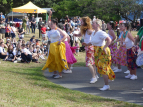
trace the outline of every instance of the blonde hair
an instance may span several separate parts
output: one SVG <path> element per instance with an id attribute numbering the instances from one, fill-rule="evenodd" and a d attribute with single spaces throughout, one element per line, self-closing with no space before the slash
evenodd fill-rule
<path id="1" fill-rule="evenodd" d="M 99 26 L 101 30 L 102 28 L 102 21 L 100 19 L 97 19 L 95 20 L 96 24 L 100 25 Z"/>
<path id="2" fill-rule="evenodd" d="M 92 29 L 91 20 L 88 16 L 86 17 L 82 17 L 81 20 L 83 21 L 84 25 L 81 25 L 80 30 L 81 30 L 81 34 L 84 35 L 85 35 L 85 34 L 88 29 Z"/>

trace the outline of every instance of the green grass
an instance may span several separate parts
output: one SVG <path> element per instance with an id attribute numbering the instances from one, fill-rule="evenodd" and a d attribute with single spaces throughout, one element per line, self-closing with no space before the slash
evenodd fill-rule
<path id="1" fill-rule="evenodd" d="M 42 60 L 40 64 L 32 63 L 28 64 L 16 63 L 16 64 L 9 62 L 5 62 L 1 61 L 0 68 L 0 81 L 1 79 L 0 86 L 0 107 L 141 107 L 141 106 L 124 102 L 110 99 L 106 99 L 101 97 L 83 93 L 82 92 L 70 90 L 63 87 L 59 85 L 53 83 L 46 79 L 43 75 L 43 71 L 41 71 L 41 70 L 45 63 L 46 62 Z M 78 63 L 74 65 L 76 66 L 81 66 L 85 65 L 85 53 L 80 53 L 80 56 L 77 56 Z"/>

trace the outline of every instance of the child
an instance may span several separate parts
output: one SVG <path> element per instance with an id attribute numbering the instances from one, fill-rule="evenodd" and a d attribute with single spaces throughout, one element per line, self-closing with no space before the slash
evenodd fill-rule
<path id="1" fill-rule="evenodd" d="M 80 50 L 79 45 L 79 41 L 77 41 L 79 40 L 75 41 L 75 46 L 77 47 L 76 52 L 77 56 L 79 56 L 79 48 Z"/>
<path id="2" fill-rule="evenodd" d="M 39 40 L 40 41 L 41 40 L 36 39 L 36 46 L 40 46 Z"/>
<path id="3" fill-rule="evenodd" d="M 48 47 L 44 46 L 44 55 L 47 56 L 48 54 L 47 48 Z"/>
<path id="4" fill-rule="evenodd" d="M 40 51 L 40 46 L 35 47 L 37 48 L 37 53 L 38 57 L 42 59 L 42 60 L 46 60 L 45 59 L 43 55 L 41 49 Z"/>
<path id="5" fill-rule="evenodd" d="M 37 53 L 36 45 L 34 43 L 33 46 L 33 53 Z"/>
<path id="6" fill-rule="evenodd" d="M 17 62 L 16 59 L 16 52 L 14 50 L 12 45 L 9 45 L 7 52 L 7 57 L 3 60 L 8 61 L 10 61 L 16 63 Z"/>
<path id="7" fill-rule="evenodd" d="M 18 61 L 21 61 L 21 43 L 18 43 L 16 49 L 16 57 Z"/>
<path id="8" fill-rule="evenodd" d="M 30 40 L 30 43 L 35 43 L 35 37 L 34 34 Z"/>
<path id="9" fill-rule="evenodd" d="M 26 47 L 29 51 L 29 44 L 26 44 Z"/>
<path id="10" fill-rule="evenodd" d="M 41 29 L 42 36 L 43 37 L 41 38 L 46 37 L 46 32 L 47 28 L 45 26 L 45 24 L 44 24 Z"/>

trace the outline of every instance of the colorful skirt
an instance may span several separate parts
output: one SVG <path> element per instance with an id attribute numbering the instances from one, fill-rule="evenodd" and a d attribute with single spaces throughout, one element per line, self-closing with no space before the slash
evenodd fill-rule
<path id="1" fill-rule="evenodd" d="M 127 51 L 126 46 L 119 46 L 121 47 L 117 50 L 116 57 L 116 63 L 119 64 L 123 66 L 127 66 Z"/>
<path id="2" fill-rule="evenodd" d="M 85 48 L 86 52 L 86 56 L 85 61 L 86 59 L 86 65 L 87 67 L 91 65 L 94 65 L 95 64 L 94 57 L 94 47 L 92 46 L 86 46 Z"/>
<path id="3" fill-rule="evenodd" d="M 110 45 L 109 46 L 111 54 L 111 57 L 112 63 L 116 64 L 117 58 L 116 60 L 117 47 L 117 43 L 114 43 Z"/>
<path id="4" fill-rule="evenodd" d="M 129 68 L 133 70 L 137 69 L 136 61 L 137 57 L 137 48 L 135 52 L 132 51 L 132 48 L 128 49 L 127 50 L 127 60 L 128 68 Z"/>
<path id="5" fill-rule="evenodd" d="M 95 58 L 95 64 L 97 68 L 98 73 L 102 75 L 108 75 L 108 77 L 110 80 L 114 80 L 115 79 L 115 75 L 113 71 L 110 66 L 111 66 L 111 55 L 110 50 L 107 46 L 106 50 L 107 54 L 105 54 L 104 50 L 103 52 L 103 47 L 105 46 L 94 46 L 95 52 L 94 54 Z"/>
<path id="6" fill-rule="evenodd" d="M 67 63 L 72 64 L 76 63 L 77 61 L 74 56 L 69 45 L 67 41 L 65 41 L 66 49 L 66 55 Z"/>

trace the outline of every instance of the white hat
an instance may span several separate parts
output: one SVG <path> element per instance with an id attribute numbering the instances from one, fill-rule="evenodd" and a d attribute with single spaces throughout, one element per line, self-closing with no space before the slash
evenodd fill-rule
<path id="1" fill-rule="evenodd" d="M 47 29 L 50 29 L 48 26 Z"/>
<path id="2" fill-rule="evenodd" d="M 7 39 L 7 41 L 10 41 L 10 39 Z"/>

